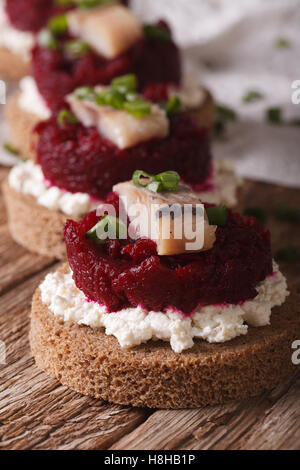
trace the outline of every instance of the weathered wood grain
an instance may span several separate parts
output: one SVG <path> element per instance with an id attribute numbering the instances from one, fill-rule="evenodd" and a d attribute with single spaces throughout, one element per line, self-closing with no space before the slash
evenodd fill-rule
<path id="1" fill-rule="evenodd" d="M 0 365 L 0 449 L 185 449 L 300 449 L 299 423 L 300 397 L 300 370 L 296 379 L 291 380 L 272 391 L 250 400 L 216 407 L 204 407 L 197 410 L 153 411 L 121 407 L 80 395 L 64 387 L 37 369 L 30 355 L 28 340 L 29 314 L 32 294 L 45 274 L 57 266 L 51 260 L 31 254 L 15 244 L 9 236 L 2 198 L 0 196 L 0 295 L 0 340 L 5 342 L 7 353 L 7 365 Z M 274 252 L 288 243 L 300 247 L 299 226 L 277 220 L 272 214 L 279 203 L 287 202 L 296 207 L 300 206 L 300 191 L 259 183 L 247 182 L 245 186 L 245 205 L 266 208 L 271 215 L 267 224 L 272 231 Z M 281 265 L 288 278 L 290 287 L 300 291 L 300 274 L 299 263 Z M 0 180 L 6 176 L 8 170 L 0 169 Z"/>

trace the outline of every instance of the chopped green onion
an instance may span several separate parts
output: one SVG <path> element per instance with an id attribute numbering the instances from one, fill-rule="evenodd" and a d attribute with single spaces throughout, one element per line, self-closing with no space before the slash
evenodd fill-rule
<path id="1" fill-rule="evenodd" d="M 178 96 L 174 96 L 170 98 L 166 105 L 166 111 L 168 116 L 172 116 L 179 113 L 181 110 L 181 101 Z"/>
<path id="2" fill-rule="evenodd" d="M 142 170 L 136 170 L 133 174 L 132 178 L 133 182 L 136 186 L 143 187 L 147 187 L 150 183 L 154 181 L 154 175 L 149 174 L 146 172 Z"/>
<path id="3" fill-rule="evenodd" d="M 59 49 L 59 44 L 57 40 L 51 31 L 47 29 L 43 29 L 39 34 L 38 37 L 38 41 L 39 45 L 45 48 L 55 50 Z"/>
<path id="4" fill-rule="evenodd" d="M 67 31 L 68 27 L 67 17 L 65 14 L 61 14 L 50 19 L 48 23 L 48 27 L 52 34 L 56 35 L 60 35 L 65 33 Z"/>
<path id="5" fill-rule="evenodd" d="M 264 209 L 253 207 L 249 208 L 248 208 L 244 211 L 244 215 L 255 217 L 261 224 L 265 224 L 267 220 L 268 217 L 266 211 L 262 210 Z"/>
<path id="6" fill-rule="evenodd" d="M 20 153 L 14 146 L 9 143 L 4 143 L 3 147 L 4 149 L 5 150 L 13 155 L 18 156 L 20 155 Z"/>
<path id="7" fill-rule="evenodd" d="M 70 112 L 69 110 L 65 109 L 59 112 L 57 119 L 57 123 L 62 126 L 63 125 L 69 125 L 76 124 L 78 121 L 77 117 Z"/>
<path id="8" fill-rule="evenodd" d="M 159 181 L 153 181 L 152 183 L 148 184 L 147 188 L 148 190 L 156 193 L 161 192 L 165 190 L 163 183 Z"/>
<path id="9" fill-rule="evenodd" d="M 73 0 L 55 0 L 55 4 L 59 6 L 63 6 L 66 7 L 71 6 L 75 4 L 75 1 Z"/>
<path id="10" fill-rule="evenodd" d="M 225 226 L 228 218 L 228 211 L 227 207 L 223 205 L 224 206 L 216 206 L 207 208 L 206 211 L 209 222 L 210 225 Z"/>
<path id="11" fill-rule="evenodd" d="M 130 74 L 122 76 L 116 78 L 112 81 L 111 86 L 115 89 L 124 94 L 134 91 L 137 89 L 137 79 L 135 75 L 133 74 Z"/>
<path id="12" fill-rule="evenodd" d="M 124 107 L 125 98 L 124 95 L 117 90 L 115 89 L 109 89 L 97 94 L 96 99 L 98 105 L 101 106 L 110 106 L 116 109 L 123 109 Z"/>
<path id="13" fill-rule="evenodd" d="M 275 213 L 276 217 L 281 220 L 290 222 L 299 223 L 300 223 L 300 209 L 294 209 L 289 206 L 286 204 L 281 204 L 276 208 Z"/>
<path id="14" fill-rule="evenodd" d="M 109 239 L 126 239 L 127 235 L 127 228 L 125 224 L 118 218 L 114 217 L 115 216 L 104 215 L 100 221 L 91 229 L 86 233 L 86 238 L 96 241 L 98 243 L 105 243 Z"/>
<path id="15" fill-rule="evenodd" d="M 223 105 L 218 104 L 215 108 L 218 118 L 222 120 L 223 121 L 236 121 L 237 119 L 237 115 L 235 111 L 233 109 Z"/>
<path id="16" fill-rule="evenodd" d="M 259 100 L 263 98 L 263 94 L 261 92 L 254 90 L 249 90 L 243 97 L 243 102 L 246 103 L 251 103 Z"/>
<path id="17" fill-rule="evenodd" d="M 166 28 L 162 26 L 151 24 L 149 24 L 144 26 L 144 33 L 147 39 L 151 41 L 152 40 L 157 40 L 167 42 L 171 41 L 171 35 L 170 31 Z"/>
<path id="18" fill-rule="evenodd" d="M 281 262 L 294 262 L 299 260 L 300 258 L 299 250 L 294 246 L 289 245 L 277 251 L 275 255 L 275 260 Z"/>
<path id="19" fill-rule="evenodd" d="M 138 100 L 130 102 L 125 102 L 124 105 L 124 109 L 130 114 L 136 118 L 141 118 L 147 115 L 151 114 L 151 108 L 150 104 L 146 101 L 142 99 L 138 99 Z"/>
<path id="20" fill-rule="evenodd" d="M 282 109 L 278 107 L 275 107 L 267 109 L 266 114 L 267 121 L 272 124 L 277 125 L 282 123 Z"/>
<path id="21" fill-rule="evenodd" d="M 216 120 L 214 126 L 215 133 L 217 136 L 221 136 L 224 133 L 225 129 L 225 125 L 223 121 L 221 120 Z"/>
<path id="22" fill-rule="evenodd" d="M 97 99 L 97 95 L 93 88 L 94 87 L 84 86 L 82 87 L 80 87 L 75 90 L 75 96 L 81 100 L 85 100 L 96 101 Z"/>
<path id="23" fill-rule="evenodd" d="M 177 190 L 179 185 L 180 177 L 178 173 L 174 171 L 166 171 L 155 176 L 155 179 L 163 184 L 163 189 L 169 191 L 175 191 Z"/>
<path id="24" fill-rule="evenodd" d="M 82 57 L 89 53 L 90 51 L 90 47 L 88 43 L 82 40 L 78 39 L 74 39 L 69 41 L 65 43 L 65 51 L 68 56 L 73 59 L 77 59 Z"/>
<path id="25" fill-rule="evenodd" d="M 77 4 L 79 8 L 84 9 L 90 9 L 95 7 L 100 6 L 110 5 L 117 2 L 119 0 L 75 0 L 76 5 Z"/>
<path id="26" fill-rule="evenodd" d="M 275 46 L 279 48 L 289 48 L 291 45 L 290 41 L 285 38 L 278 38 L 275 43 Z"/>
<path id="27" fill-rule="evenodd" d="M 139 94 L 136 92 L 135 92 L 131 91 L 133 92 L 128 92 L 125 97 L 127 102 L 131 102 L 136 101 L 139 99 Z"/>
<path id="28" fill-rule="evenodd" d="M 132 180 L 135 185 L 149 190 L 153 192 L 170 191 L 176 191 L 179 185 L 180 177 L 178 173 L 174 171 L 167 171 L 156 175 L 152 175 L 142 170 L 136 170 L 133 174 Z"/>

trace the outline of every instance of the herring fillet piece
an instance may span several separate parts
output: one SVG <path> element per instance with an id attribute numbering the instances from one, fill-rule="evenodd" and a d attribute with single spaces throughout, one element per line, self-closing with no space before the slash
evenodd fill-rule
<path id="1" fill-rule="evenodd" d="M 116 184 L 112 190 L 118 193 L 130 220 L 132 223 L 137 237 L 145 237 L 153 239 L 157 245 L 158 255 L 173 255 L 192 252 L 205 251 L 211 249 L 216 239 L 216 226 L 209 225 L 208 219 L 205 210 L 203 214 L 204 218 L 204 240 L 201 248 L 194 250 L 186 250 L 186 244 L 191 243 L 196 240 L 196 236 L 192 239 L 187 239 L 184 234 L 191 230 L 195 231 L 195 214 L 190 215 L 189 219 L 185 221 L 185 215 L 179 218 L 177 211 L 170 218 L 170 206 L 176 204 L 180 211 L 181 216 L 184 204 L 188 204 L 192 209 L 201 203 L 197 195 L 186 186 L 180 185 L 178 191 L 166 191 L 159 193 L 155 193 L 143 188 L 137 187 L 132 181 Z M 131 210 L 136 205 L 141 205 L 141 210 L 138 210 L 138 214 L 134 214 Z M 177 229 L 181 230 L 182 236 L 180 239 L 175 238 L 175 234 Z M 186 232 L 183 228 L 184 222 L 191 225 Z M 152 203 L 158 206 L 155 210 L 151 210 Z M 166 223 L 165 217 L 168 217 L 169 223 Z"/>
<path id="2" fill-rule="evenodd" d="M 126 111 L 115 109 L 109 106 L 98 106 L 95 102 L 87 100 L 81 100 L 74 94 L 69 94 L 66 99 L 70 106 L 72 111 L 85 127 L 96 126 L 100 134 L 112 142 L 121 149 L 131 148 L 142 142 L 154 139 L 163 139 L 169 135 L 170 124 L 165 111 L 155 104 L 151 105 L 151 114 L 138 118 L 131 115 Z M 97 87 L 102 90 L 105 87 Z"/>
<path id="3" fill-rule="evenodd" d="M 132 12 L 123 5 L 102 6 L 88 10 L 75 9 L 67 13 L 68 28 L 71 34 L 84 40 L 98 53 L 109 59 L 113 59 L 119 56 L 135 44 L 143 35 L 142 25 Z"/>

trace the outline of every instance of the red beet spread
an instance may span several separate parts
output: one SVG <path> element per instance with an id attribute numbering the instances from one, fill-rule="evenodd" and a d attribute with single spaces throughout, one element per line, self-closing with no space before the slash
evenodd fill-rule
<path id="1" fill-rule="evenodd" d="M 201 253 L 161 257 L 157 255 L 155 242 L 147 239 L 141 239 L 137 241 L 113 240 L 105 245 L 97 245 L 91 240 L 86 240 L 86 232 L 96 224 L 99 219 L 94 212 L 90 213 L 79 223 L 68 220 L 65 227 L 65 237 L 68 257 L 76 285 L 89 299 L 106 305 L 110 311 L 117 311 L 124 308 L 141 305 L 149 310 L 162 311 L 168 306 L 172 306 L 189 315 L 198 305 L 231 303 L 235 304 L 257 296 L 256 285 L 272 272 L 272 262 L 270 246 L 270 234 L 253 217 L 243 217 L 230 211 L 226 226 L 217 228 L 216 243 L 211 250 Z M 117 195 L 112 195 L 109 202 L 118 200 Z"/>
<path id="2" fill-rule="evenodd" d="M 6 11 L 12 25 L 17 29 L 30 32 L 37 32 L 43 27 L 44 27 L 50 17 L 60 10 L 55 5 L 53 0 L 6 0 Z"/>
<path id="3" fill-rule="evenodd" d="M 17 29 L 30 32 L 36 32 L 45 26 L 50 17 L 66 9 L 67 8 L 57 7 L 54 0 L 6 0 L 6 11 L 11 24 Z M 121 2 L 127 4 L 128 1 Z"/>
<path id="4" fill-rule="evenodd" d="M 79 86 L 88 85 L 109 84 L 114 77 L 132 72 L 137 75 L 140 91 L 151 83 L 159 82 L 180 84 L 181 75 L 181 64 L 179 48 L 171 41 L 151 40 L 141 39 L 126 53 L 116 59 L 110 60 L 92 52 L 77 60 L 70 60 L 59 50 L 53 50 L 36 46 L 33 51 L 33 59 L 32 64 L 33 74 L 40 92 L 50 108 L 54 111 L 61 107 L 65 96 Z M 163 27 L 168 28 L 165 23 L 159 22 Z"/>
<path id="5" fill-rule="evenodd" d="M 134 171 L 141 168 L 151 173 L 157 173 L 171 169 L 177 171 L 186 183 L 195 184 L 204 181 L 210 173 L 211 161 L 209 138 L 206 131 L 200 130 L 187 114 L 183 113 L 171 118 L 171 126 L 170 135 L 164 139 L 153 140 L 142 143 L 132 148 L 121 150 L 111 142 L 99 135 L 98 130 L 94 127 L 86 128 L 80 123 L 70 126 L 58 126 L 55 117 L 38 125 L 37 130 L 39 137 L 37 148 L 38 161 L 46 178 L 55 185 L 71 192 L 85 192 L 97 198 L 103 199 L 116 183 L 130 179 Z"/>

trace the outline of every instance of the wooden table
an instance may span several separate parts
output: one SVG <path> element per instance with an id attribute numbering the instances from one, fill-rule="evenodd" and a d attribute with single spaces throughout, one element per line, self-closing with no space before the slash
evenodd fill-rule
<path id="1" fill-rule="evenodd" d="M 171 449 L 300 449 L 300 369 L 294 378 L 268 393 L 252 399 L 215 407 L 205 407 L 193 410 L 159 411 L 118 406 L 80 395 L 62 386 L 55 380 L 48 377 L 36 367 L 30 355 L 28 340 L 30 301 L 33 293 L 46 273 L 57 266 L 52 260 L 29 253 L 14 243 L 9 236 L 3 201 L 0 197 L 0 340 L 5 343 L 7 352 L 6 365 L 0 365 L 0 449 L 136 449 L 152 450 Z M 248 182 L 245 186 L 245 206 L 261 206 L 271 211 L 279 202 L 286 201 L 300 208 L 300 191 L 259 183 Z M 268 224 L 272 230 L 274 249 L 284 246 L 288 242 L 299 246 L 299 227 L 288 223 L 280 223 L 272 216 Z M 300 294 L 300 274 L 299 263 L 281 266 L 288 278 L 290 289 L 296 289 Z M 0 180 L 6 176 L 7 170 L 0 167 Z"/>

